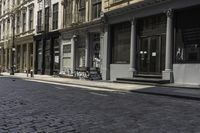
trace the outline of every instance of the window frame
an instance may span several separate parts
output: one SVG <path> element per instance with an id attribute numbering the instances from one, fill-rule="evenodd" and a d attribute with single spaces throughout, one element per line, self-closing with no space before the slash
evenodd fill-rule
<path id="1" fill-rule="evenodd" d="M 59 19 L 58 21 L 59 17 L 58 14 L 59 16 L 59 3 L 55 3 L 54 5 L 53 3 L 53 13 L 52 26 L 53 31 L 54 30 L 58 29 L 58 23 Z"/>

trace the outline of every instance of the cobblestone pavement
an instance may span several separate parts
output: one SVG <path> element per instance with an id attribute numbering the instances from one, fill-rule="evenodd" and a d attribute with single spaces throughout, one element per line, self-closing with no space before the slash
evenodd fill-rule
<path id="1" fill-rule="evenodd" d="M 69 87 L 35 82 L 25 81 L 20 79 L 0 78 L 0 133 L 200 133 L 200 101 L 186 100 L 167 97 L 149 95 L 115 91 L 107 91 L 93 90 Z"/>

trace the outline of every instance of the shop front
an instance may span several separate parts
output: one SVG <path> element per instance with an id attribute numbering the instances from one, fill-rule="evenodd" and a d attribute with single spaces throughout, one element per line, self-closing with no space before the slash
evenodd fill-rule
<path id="1" fill-rule="evenodd" d="M 175 42 L 174 59 L 174 63 L 173 67 L 174 73 L 174 81 L 177 83 L 198 84 L 200 84 L 200 19 L 196 19 L 200 16 L 198 12 L 200 12 L 199 6 L 195 6 L 197 7 L 192 7 L 183 9 L 181 10 L 177 10 L 174 17 L 176 21 L 175 23 L 176 35 Z"/>
<path id="2" fill-rule="evenodd" d="M 97 70 L 100 74 L 101 64 L 101 52 L 100 47 L 101 49 L 100 42 L 100 32 L 101 30 L 100 21 L 96 21 L 96 22 L 85 24 L 72 28 L 66 29 L 61 32 L 61 54 L 60 52 L 61 59 L 60 74 L 62 74 L 68 76 L 75 76 L 79 77 L 80 76 L 82 72 L 85 73 L 90 71 L 91 69 L 96 71 Z"/>
<path id="3" fill-rule="evenodd" d="M 35 49 L 36 53 L 35 58 L 36 58 L 35 69 L 35 73 L 38 74 L 42 74 L 51 75 L 58 74 L 60 70 L 60 43 L 59 32 L 57 31 L 51 33 L 51 32 L 44 36 L 45 35 L 40 35 L 33 37 L 35 38 L 36 50 Z"/>
<path id="4" fill-rule="evenodd" d="M 199 8 L 200 2 L 196 0 L 192 0 L 189 4 L 186 0 L 176 1 L 150 5 L 146 7 L 140 8 L 134 4 L 129 7 L 111 11 L 105 14 L 107 19 L 103 37 L 104 42 L 103 45 L 105 47 L 104 52 L 106 55 L 103 59 L 105 70 L 103 77 L 106 79 L 115 80 L 119 78 L 133 79 L 146 77 L 154 77 L 171 82 L 185 84 L 200 84 L 200 64 L 199 66 L 200 60 L 200 24 L 198 12 L 200 12 Z M 126 12 L 129 9 L 133 11 Z"/>
<path id="5" fill-rule="evenodd" d="M 165 14 L 158 14 L 160 15 L 149 16 L 151 17 L 143 18 L 138 20 L 138 32 L 139 38 L 138 36 L 137 55 L 137 74 L 152 75 L 162 75 L 162 71 L 164 71 L 165 67 L 165 58 L 166 38 L 166 18 Z"/>

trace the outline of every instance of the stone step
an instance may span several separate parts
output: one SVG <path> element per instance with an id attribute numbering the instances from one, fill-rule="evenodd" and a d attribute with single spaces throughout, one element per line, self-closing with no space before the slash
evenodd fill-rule
<path id="1" fill-rule="evenodd" d="M 132 78 L 117 78 L 117 80 L 115 81 L 119 82 L 123 83 L 121 82 L 128 83 L 132 82 L 135 83 L 150 83 L 159 84 L 163 84 L 170 83 L 170 81 L 169 80 L 165 80 L 156 78 L 148 78 L 144 77 L 146 78 L 139 77 L 136 77 Z"/>
<path id="2" fill-rule="evenodd" d="M 162 75 L 151 75 L 141 74 L 137 74 L 135 75 L 134 76 L 134 77 L 143 78 L 155 78 L 162 79 Z"/>

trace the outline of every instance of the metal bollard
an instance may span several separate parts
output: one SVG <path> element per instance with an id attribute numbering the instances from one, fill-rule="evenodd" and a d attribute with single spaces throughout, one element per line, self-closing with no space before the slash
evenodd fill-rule
<path id="1" fill-rule="evenodd" d="M 32 68 L 30 71 L 30 77 L 34 77 Z"/>

